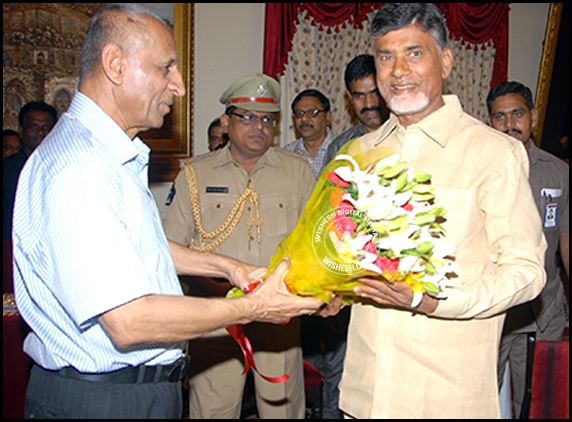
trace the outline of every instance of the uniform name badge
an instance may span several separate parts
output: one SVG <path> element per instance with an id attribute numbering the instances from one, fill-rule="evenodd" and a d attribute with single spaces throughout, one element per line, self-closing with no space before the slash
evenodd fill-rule
<path id="1" fill-rule="evenodd" d="M 545 205 L 544 216 L 544 228 L 551 228 L 556 226 L 558 209 L 558 204 L 556 203 L 548 203 Z"/>

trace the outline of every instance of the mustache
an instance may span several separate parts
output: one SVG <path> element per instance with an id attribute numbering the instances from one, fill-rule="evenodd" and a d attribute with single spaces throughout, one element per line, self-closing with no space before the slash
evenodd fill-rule
<path id="1" fill-rule="evenodd" d="M 510 135 L 512 133 L 513 133 L 517 134 L 522 135 L 522 131 L 518 130 L 520 129 L 513 128 L 509 128 L 504 131 L 505 134 Z"/>
<path id="2" fill-rule="evenodd" d="M 380 115 L 382 111 L 381 107 L 370 107 L 372 108 L 366 107 L 368 108 L 362 108 L 364 109 L 360 110 L 360 114 L 364 114 L 371 111 L 376 111 L 380 113 Z"/>
<path id="3" fill-rule="evenodd" d="M 312 124 L 308 123 L 304 123 L 300 125 L 299 124 L 298 129 L 307 128 L 314 128 L 314 126 Z"/>

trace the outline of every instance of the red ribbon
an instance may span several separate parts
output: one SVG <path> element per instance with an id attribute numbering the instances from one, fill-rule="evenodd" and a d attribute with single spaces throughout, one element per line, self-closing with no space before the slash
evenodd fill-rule
<path id="1" fill-rule="evenodd" d="M 244 357 L 245 365 L 242 375 L 246 374 L 251 368 L 259 374 L 264 379 L 272 383 L 281 383 L 286 381 L 290 378 L 287 373 L 277 377 L 269 377 L 262 374 L 258 370 L 254 361 L 252 346 L 248 338 L 244 333 L 242 325 L 233 325 L 226 328 L 227 331 L 240 347 Z M 247 294 L 254 290 L 263 280 L 259 280 L 241 289 Z"/>
<path id="2" fill-rule="evenodd" d="M 262 374 L 258 370 L 254 361 L 252 347 L 250 342 L 244 333 L 242 325 L 234 325 L 225 328 L 238 344 L 244 356 L 245 364 L 243 375 L 247 373 L 251 368 L 259 374 L 264 379 L 272 383 L 281 383 L 287 381 L 289 377 L 288 373 L 277 377 L 269 377 Z"/>

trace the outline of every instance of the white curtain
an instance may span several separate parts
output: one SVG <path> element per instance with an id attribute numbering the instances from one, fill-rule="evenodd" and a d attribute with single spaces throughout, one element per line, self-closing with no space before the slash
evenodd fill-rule
<path id="1" fill-rule="evenodd" d="M 335 27 L 323 27 L 308 16 L 306 10 L 300 10 L 291 52 L 289 53 L 285 73 L 280 79 L 282 91 L 281 108 L 281 119 L 275 143 L 282 147 L 296 138 L 291 112 L 291 103 L 295 96 L 304 89 L 311 88 L 317 89 L 330 99 L 332 112 L 332 129 L 335 134 L 339 134 L 353 125 L 345 91 L 344 72 L 347 64 L 357 55 L 371 52 L 369 29 L 369 22 L 364 23 L 363 29 L 355 29 L 352 25 L 344 23 Z M 449 43 L 454 55 L 454 67 L 444 87 L 444 92 L 458 95 L 465 111 L 483 121 L 486 117 L 486 105 L 485 100 L 489 89 L 493 71 L 493 60 L 495 52 L 492 42 L 480 45 L 473 45 L 453 39 Z M 368 21 L 372 18 L 375 12 L 368 14 Z"/>

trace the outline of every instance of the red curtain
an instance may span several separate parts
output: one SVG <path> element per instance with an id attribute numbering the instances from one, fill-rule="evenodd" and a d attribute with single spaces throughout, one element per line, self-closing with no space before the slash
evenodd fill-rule
<path id="1" fill-rule="evenodd" d="M 367 14 L 385 3 L 266 3 L 265 20 L 264 63 L 264 73 L 271 76 L 276 77 L 284 72 L 288 55 L 292 48 L 292 41 L 299 11 L 303 10 L 326 30 L 331 31 L 331 27 L 346 23 L 357 29 L 367 23 Z M 508 47 L 508 21 L 509 3 L 435 3 L 443 13 L 446 19 L 448 28 L 452 37 L 474 44 L 482 44 L 492 40 L 496 50 L 491 87 L 507 79 Z"/>

